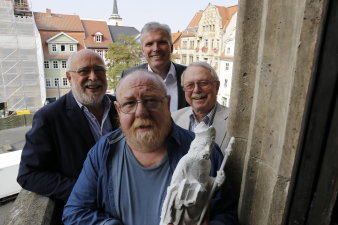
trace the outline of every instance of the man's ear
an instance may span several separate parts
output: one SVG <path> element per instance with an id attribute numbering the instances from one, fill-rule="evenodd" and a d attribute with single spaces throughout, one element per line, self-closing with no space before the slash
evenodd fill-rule
<path id="1" fill-rule="evenodd" d="M 168 107 L 170 111 L 170 104 L 171 96 L 169 95 L 167 95 L 167 100 L 168 104 L 167 102 L 168 106 Z"/>
<path id="2" fill-rule="evenodd" d="M 69 81 L 69 82 L 71 86 L 71 77 L 70 72 L 66 72 L 66 76 L 68 81 Z"/>
<path id="3" fill-rule="evenodd" d="M 114 101 L 114 106 L 116 110 L 118 113 L 119 114 L 120 114 L 120 110 L 119 105 L 117 101 Z"/>
<path id="4" fill-rule="evenodd" d="M 217 81 L 216 83 L 216 87 L 217 93 L 218 93 L 220 85 L 220 81 Z"/>

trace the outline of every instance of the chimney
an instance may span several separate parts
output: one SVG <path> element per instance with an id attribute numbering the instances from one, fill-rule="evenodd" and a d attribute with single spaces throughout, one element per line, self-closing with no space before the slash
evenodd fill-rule
<path id="1" fill-rule="evenodd" d="M 48 14 L 48 16 L 51 16 L 51 9 L 46 8 L 46 14 Z"/>

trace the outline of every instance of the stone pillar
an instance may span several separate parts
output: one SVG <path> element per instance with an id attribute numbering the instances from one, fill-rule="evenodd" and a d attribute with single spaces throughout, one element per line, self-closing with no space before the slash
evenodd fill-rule
<path id="1" fill-rule="evenodd" d="M 281 225 L 287 209 L 287 199 L 290 189 L 290 181 L 292 172 L 295 165 L 295 157 L 300 139 L 302 122 L 310 80 L 316 60 L 316 52 L 319 40 L 324 8 L 326 1 L 320 0 L 256 0 L 240 0 L 237 24 L 235 58 L 231 96 L 228 131 L 229 136 L 236 136 L 236 144 L 228 165 L 228 175 L 235 180 L 235 189 L 240 187 L 239 212 L 240 221 L 242 225 Z"/>
<path id="2" fill-rule="evenodd" d="M 245 154 L 247 145 L 253 96 L 256 73 L 256 67 L 259 35 L 262 12 L 261 14 L 263 0 L 241 0 L 239 3 L 239 8 L 237 20 L 236 31 L 235 59 L 234 63 L 231 90 L 231 97 L 229 111 L 229 113 L 227 144 L 231 136 L 235 137 L 234 152 L 233 150 L 227 162 L 226 171 L 227 177 L 229 177 L 234 187 L 235 193 L 237 198 L 239 197 Z"/>

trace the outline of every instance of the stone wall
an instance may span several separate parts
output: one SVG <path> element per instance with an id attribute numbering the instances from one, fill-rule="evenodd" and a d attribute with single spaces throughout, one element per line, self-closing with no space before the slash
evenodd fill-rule
<path id="1" fill-rule="evenodd" d="M 2 130 L 14 128 L 24 126 L 31 126 L 32 124 L 33 114 L 26 114 L 22 115 L 17 115 L 9 116 L 4 118 L 0 118 L 0 130 Z"/>
<path id="2" fill-rule="evenodd" d="M 235 136 L 237 143 L 228 164 L 228 175 L 234 179 L 234 184 L 239 194 L 239 217 L 242 225 L 278 225 L 283 223 L 283 218 L 287 210 L 287 199 L 290 192 L 290 184 L 292 172 L 296 164 L 295 157 L 300 140 L 303 115 L 310 81 L 316 60 L 325 1 L 317 0 L 256 0 L 240 0 L 237 24 L 236 45 L 229 118 L 229 136 Z"/>

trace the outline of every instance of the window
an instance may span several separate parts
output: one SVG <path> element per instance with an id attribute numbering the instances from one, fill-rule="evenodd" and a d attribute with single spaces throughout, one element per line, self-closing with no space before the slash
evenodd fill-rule
<path id="1" fill-rule="evenodd" d="M 67 65 L 66 61 L 61 61 L 62 65 L 62 68 L 66 68 L 67 66 Z"/>
<path id="2" fill-rule="evenodd" d="M 204 46 L 207 47 L 208 47 L 208 39 L 205 39 L 204 42 Z"/>
<path id="3" fill-rule="evenodd" d="M 190 49 L 194 49 L 194 41 L 190 41 Z"/>
<path id="4" fill-rule="evenodd" d="M 192 63 L 193 61 L 193 55 L 189 55 L 189 63 Z"/>
<path id="5" fill-rule="evenodd" d="M 96 50 L 96 53 L 100 55 L 102 58 L 103 56 L 103 50 Z"/>
<path id="6" fill-rule="evenodd" d="M 49 69 L 50 68 L 49 61 L 44 61 L 44 67 L 45 69 Z"/>
<path id="7" fill-rule="evenodd" d="M 197 55 L 196 60 L 197 61 L 199 61 L 199 57 Z"/>
<path id="8" fill-rule="evenodd" d="M 230 47 L 228 47 L 227 50 L 227 54 L 230 54 Z"/>
<path id="9" fill-rule="evenodd" d="M 185 64 L 187 63 L 187 59 L 186 55 L 182 55 L 182 64 L 186 65 Z"/>
<path id="10" fill-rule="evenodd" d="M 228 71 L 229 69 L 229 63 L 226 63 L 225 66 L 225 70 Z"/>
<path id="11" fill-rule="evenodd" d="M 187 41 L 183 41 L 183 46 L 182 47 L 183 49 L 187 49 Z"/>
<path id="12" fill-rule="evenodd" d="M 68 81 L 67 78 L 63 78 L 63 86 L 67 86 L 68 85 Z"/>
<path id="13" fill-rule="evenodd" d="M 59 85 L 59 78 L 54 78 L 54 86 L 58 87 Z"/>
<path id="14" fill-rule="evenodd" d="M 46 78 L 46 87 L 50 87 L 51 85 L 51 80 L 48 78 Z"/>
<path id="15" fill-rule="evenodd" d="M 69 49 L 72 53 L 74 50 L 74 45 L 72 44 L 70 46 L 69 44 Z"/>
<path id="16" fill-rule="evenodd" d="M 96 42 L 102 42 L 102 36 L 100 35 L 96 35 Z"/>
<path id="17" fill-rule="evenodd" d="M 65 50 L 65 45 L 61 45 L 61 51 L 64 52 Z"/>
<path id="18" fill-rule="evenodd" d="M 228 85 L 228 79 L 225 79 L 224 82 L 224 87 L 226 88 Z"/>
<path id="19" fill-rule="evenodd" d="M 53 61 L 53 68 L 57 69 L 58 67 L 58 61 Z"/>
<path id="20" fill-rule="evenodd" d="M 56 44 L 52 44 L 52 52 L 56 52 L 57 51 Z"/>
<path id="21" fill-rule="evenodd" d="M 226 97 L 222 97 L 222 105 L 226 106 L 228 102 L 228 99 Z"/>

